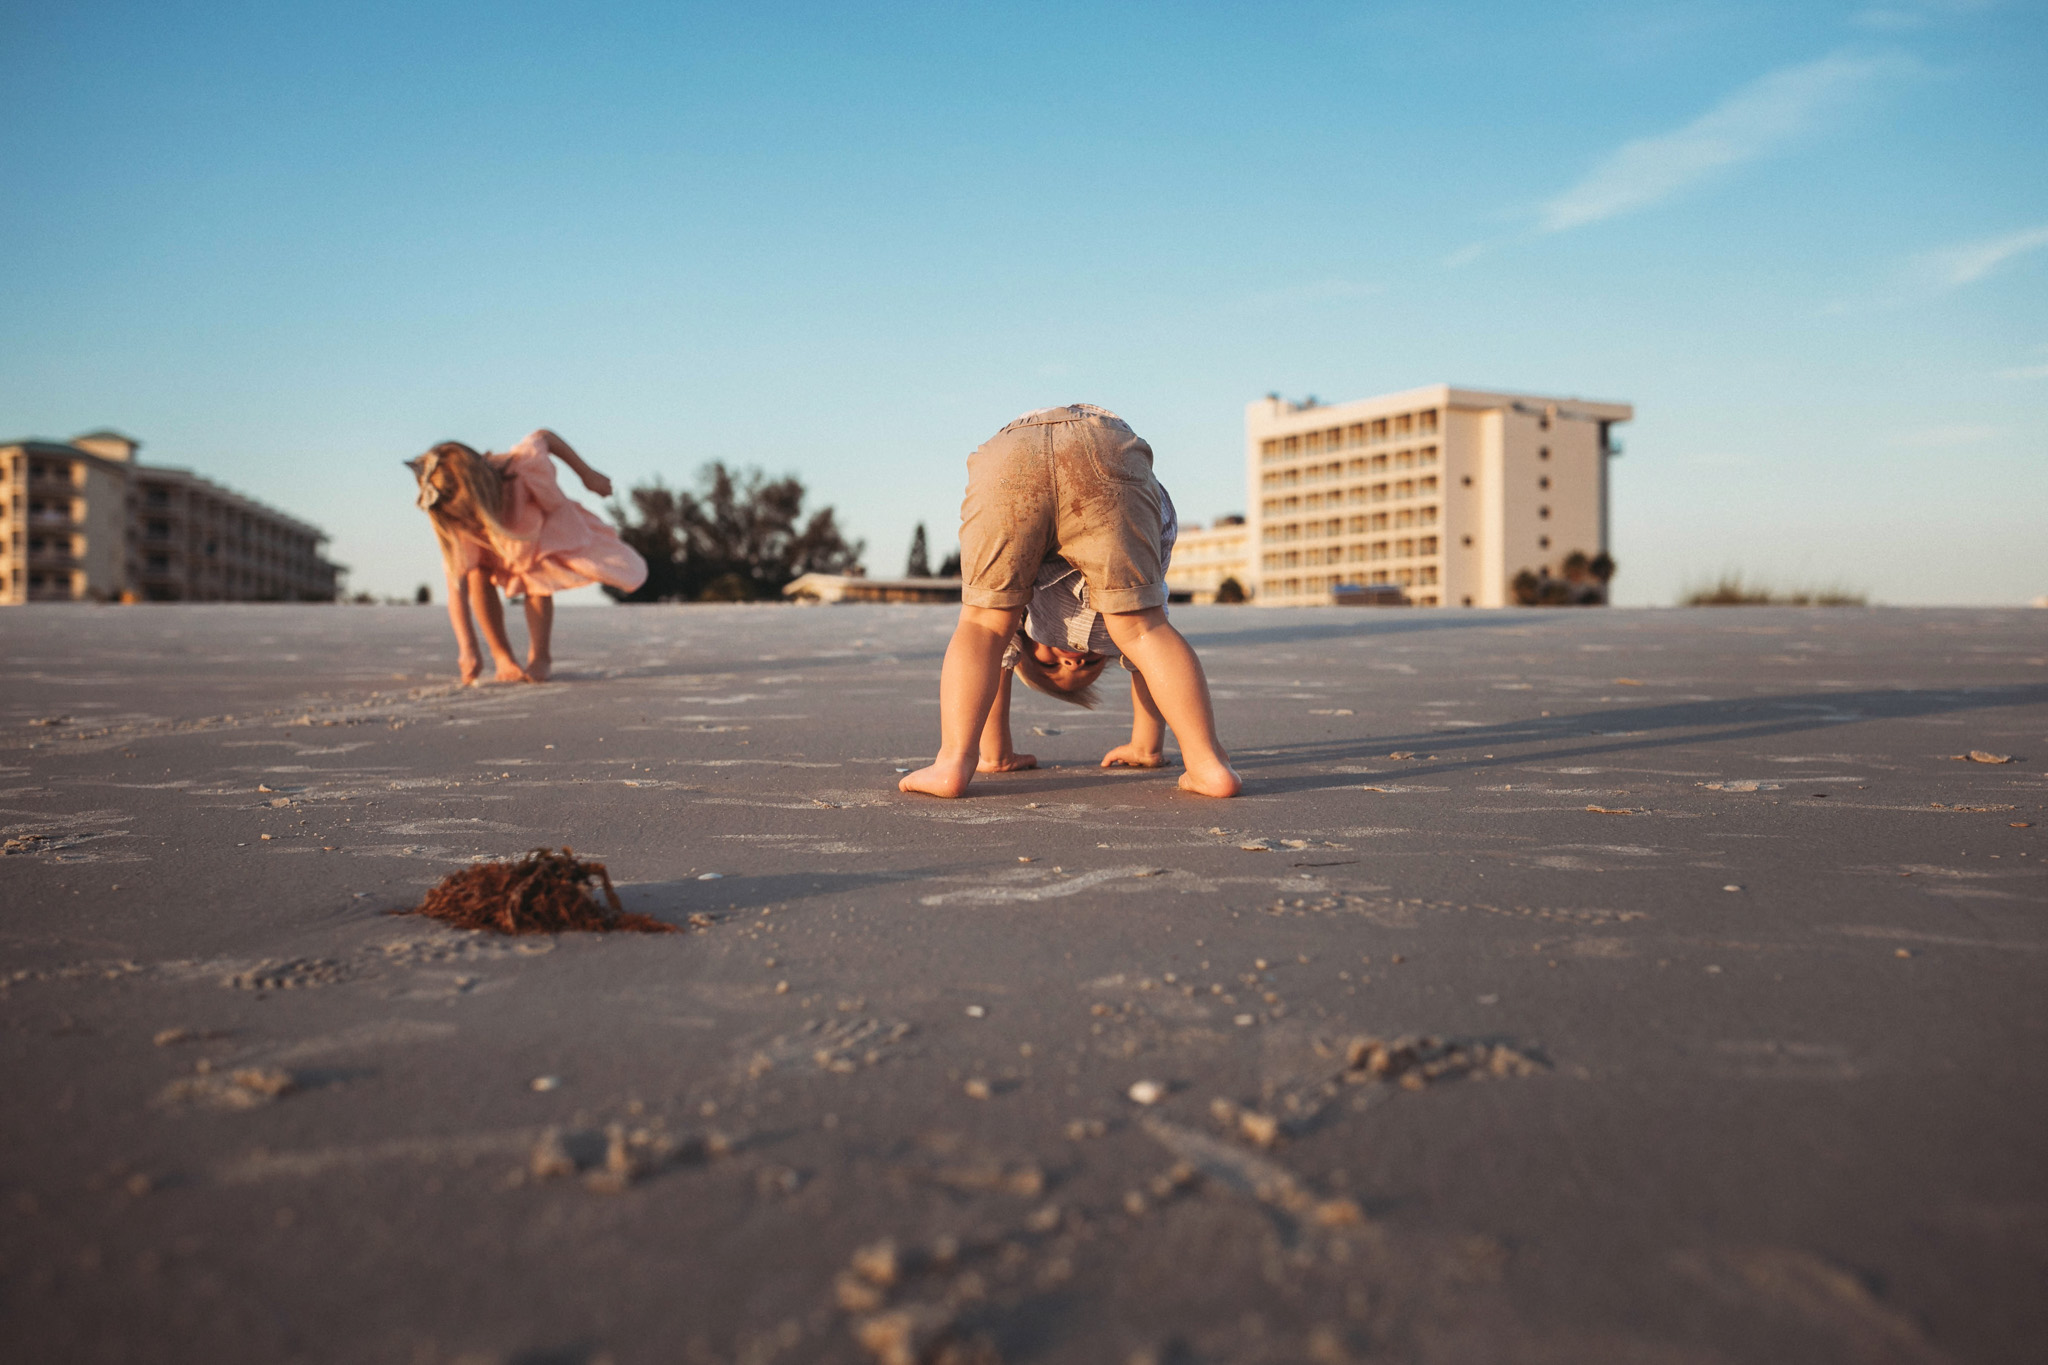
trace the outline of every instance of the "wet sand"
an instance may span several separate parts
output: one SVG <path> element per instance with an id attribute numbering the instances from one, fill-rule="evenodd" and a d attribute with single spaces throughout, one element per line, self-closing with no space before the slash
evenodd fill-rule
<path id="1" fill-rule="evenodd" d="M 591 609 L 561 616 L 555 684 L 458 691 L 445 617 L 437 608 L 13 609 L 0 714 L 0 1329 L 15 1360 L 270 1362 L 1044 1361 L 2023 1362 L 2048 1338 L 2048 871 L 2048 613 L 2019 611 L 1392 612 L 1175 609 L 1207 664 L 1247 795 L 1205 802 L 1161 774 L 1096 769 L 1129 724 L 1124 702 L 1091 715 L 1018 690 L 1018 744 L 1050 767 L 989 779 L 952 804 L 897 793 L 897 771 L 929 760 L 949 610 L 916 607 Z M 504 939 L 386 915 L 468 860 L 561 844 L 607 864 L 626 904 L 688 933 Z"/>

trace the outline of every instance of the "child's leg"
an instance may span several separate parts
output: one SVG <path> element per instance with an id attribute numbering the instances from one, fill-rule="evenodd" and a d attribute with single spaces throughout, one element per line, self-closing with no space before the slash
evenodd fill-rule
<path id="1" fill-rule="evenodd" d="M 1212 706 L 1204 672 L 1194 652 L 1177 630 L 1168 623 L 1163 608 L 1153 607 L 1140 612 L 1105 614 L 1105 625 L 1120 651 L 1137 666 L 1161 715 L 1179 740 L 1186 770 L 1178 781 L 1183 789 L 1220 798 L 1237 795 L 1242 784 L 1217 740 Z"/>
<path id="2" fill-rule="evenodd" d="M 461 683 L 466 686 L 476 683 L 481 673 L 481 658 L 478 648 L 475 628 L 469 609 L 465 577 L 450 571 L 447 580 L 447 607 L 458 646 L 458 670 Z"/>
<path id="3" fill-rule="evenodd" d="M 1132 672 L 1131 677 L 1133 712 L 1132 735 L 1130 741 L 1113 749 L 1103 757 L 1101 767 L 1126 766 L 1141 768 L 1158 768 L 1166 765 L 1163 750 L 1165 723 L 1142 673 Z"/>
<path id="4" fill-rule="evenodd" d="M 963 606 L 942 667 L 941 690 L 942 747 L 934 763 L 902 778 L 898 789 L 944 797 L 958 797 L 966 792 L 976 769 L 978 744 L 999 687 L 1002 654 L 1021 621 L 1022 610 Z"/>
<path id="5" fill-rule="evenodd" d="M 1036 768 L 1035 755 L 1017 753 L 1014 749 L 1010 724 L 1010 707 L 1012 687 L 1011 670 L 1003 670 L 999 678 L 995 698 L 980 737 L 980 755 L 976 771 L 982 773 L 1020 771 Z"/>
<path id="6" fill-rule="evenodd" d="M 466 576 L 469 601 L 479 621 L 487 644 L 496 663 L 495 679 L 500 682 L 517 682 L 529 680 L 513 652 L 506 632 L 502 605 L 498 592 L 484 569 L 471 569 Z"/>
<path id="7" fill-rule="evenodd" d="M 552 595 L 536 595 L 530 592 L 525 599 L 525 618 L 529 636 L 529 646 L 526 673 L 532 681 L 546 681 L 551 673 L 551 635 L 554 610 Z"/>

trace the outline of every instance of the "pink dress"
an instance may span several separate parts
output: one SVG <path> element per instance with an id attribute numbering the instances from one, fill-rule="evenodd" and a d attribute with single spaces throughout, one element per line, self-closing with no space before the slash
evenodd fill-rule
<path id="1" fill-rule="evenodd" d="M 482 566 L 499 588 L 515 594 L 545 596 L 599 582 L 630 592 L 647 579 L 646 562 L 601 519 L 562 493 L 543 433 L 535 431 L 505 453 L 485 456 L 502 476 L 504 492 L 503 523 L 517 538 L 508 538 L 485 526 L 483 544 L 462 536 L 457 547 L 459 573 Z"/>

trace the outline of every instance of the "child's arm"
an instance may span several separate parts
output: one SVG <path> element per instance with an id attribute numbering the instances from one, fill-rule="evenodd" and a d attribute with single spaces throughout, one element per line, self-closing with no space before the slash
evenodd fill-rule
<path id="1" fill-rule="evenodd" d="M 1018 771 L 1036 768 L 1035 755 L 1017 753 L 1014 749 L 1010 726 L 1010 702 L 1013 676 L 1011 670 L 1004 669 L 1000 676 L 994 701 L 980 736 L 979 758 L 976 771 L 980 773 Z"/>
<path id="2" fill-rule="evenodd" d="M 1163 744 L 1166 726 L 1142 674 L 1134 671 L 1131 675 L 1133 722 L 1131 741 L 1106 753 L 1101 766 L 1121 766 L 1156 768 L 1164 766 Z"/>
<path id="3" fill-rule="evenodd" d="M 541 434 L 550 452 L 559 458 L 575 472 L 588 490 L 600 497 L 610 496 L 612 489 L 611 480 L 591 467 L 557 433 L 543 429 Z"/>

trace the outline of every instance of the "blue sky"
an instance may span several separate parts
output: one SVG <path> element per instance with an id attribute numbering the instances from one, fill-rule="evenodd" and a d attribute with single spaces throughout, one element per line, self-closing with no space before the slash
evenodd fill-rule
<path id="1" fill-rule="evenodd" d="M 797 472 L 868 543 L 871 572 L 899 572 L 915 521 L 952 545 L 966 452 L 1022 409 L 1078 399 L 1117 408 L 1149 439 L 1185 517 L 1243 510 L 1242 405 L 1271 390 L 1338 401 L 1437 381 L 1634 402 L 1614 476 L 1618 601 L 1658 604 L 1727 569 L 1787 584 L 1846 584 L 1890 603 L 2023 603 L 2048 585 L 2048 8 L 2039 3 L 1003 5 L 0 4 L 0 311 L 0 437 L 119 428 L 145 441 L 144 458 L 184 465 L 325 526 L 356 587 L 395 594 L 440 574 L 400 460 L 445 437 L 501 449 L 535 426 L 554 426 L 618 481 L 685 480 L 711 458 Z"/>

